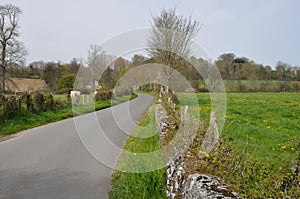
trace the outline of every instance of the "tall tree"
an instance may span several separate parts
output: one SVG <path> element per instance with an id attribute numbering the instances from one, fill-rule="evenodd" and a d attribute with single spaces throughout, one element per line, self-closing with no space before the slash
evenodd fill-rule
<path id="1" fill-rule="evenodd" d="M 216 64 L 223 78 L 227 80 L 229 79 L 233 80 L 234 78 L 235 70 L 234 72 L 233 61 L 235 59 L 235 55 L 232 53 L 226 53 L 219 56 L 216 62 Z"/>
<path id="2" fill-rule="evenodd" d="M 121 70 L 129 65 L 129 61 L 128 61 L 125 59 L 121 57 L 118 57 L 114 62 L 114 70 L 119 76 L 119 74 Z"/>
<path id="3" fill-rule="evenodd" d="M 130 62 L 127 60 L 121 57 L 119 57 L 114 61 L 113 66 L 113 73 L 112 75 L 114 79 L 114 81 L 117 81 L 118 80 L 120 76 L 120 72 L 125 68 L 129 66 Z"/>
<path id="4" fill-rule="evenodd" d="M 156 63 L 164 64 L 172 68 L 171 69 L 163 71 L 167 81 L 167 86 L 174 73 L 172 69 L 177 69 L 182 63 L 184 58 L 190 57 L 192 50 L 190 45 L 192 41 L 196 36 L 199 30 L 199 24 L 197 21 L 193 21 L 191 17 L 185 17 L 177 15 L 175 9 L 165 10 L 165 9 L 157 16 L 152 16 L 152 33 L 149 39 L 148 46 L 149 44 L 149 55 L 153 58 Z"/>
<path id="5" fill-rule="evenodd" d="M 46 62 L 45 68 L 43 70 L 43 78 L 49 87 L 52 93 L 56 88 L 56 87 L 58 79 L 57 64 L 53 62 L 48 62 L 47 64 Z"/>
<path id="6" fill-rule="evenodd" d="M 22 12 L 20 8 L 11 4 L 7 4 L 5 5 L 0 5 L 0 46 L 1 50 L 0 59 L 0 90 L 5 90 L 5 75 L 7 67 L 11 64 L 24 61 L 24 57 L 27 53 L 24 47 L 23 43 L 18 40 L 19 34 L 18 27 L 19 29 L 19 19 Z"/>
<path id="7" fill-rule="evenodd" d="M 130 61 L 129 67 L 132 68 L 146 63 L 147 59 L 145 56 L 136 54 L 132 57 L 131 63 Z"/>
<path id="8" fill-rule="evenodd" d="M 281 85 L 282 85 L 286 71 L 287 67 L 288 64 L 281 61 L 278 61 L 276 64 L 276 69 L 278 80 L 279 80 Z"/>
<path id="9" fill-rule="evenodd" d="M 89 71 L 90 71 L 90 76 L 89 78 L 92 82 L 89 84 L 92 86 L 92 90 L 95 90 L 96 88 L 96 82 L 101 78 L 100 75 L 104 73 L 105 69 L 112 64 L 113 58 L 114 57 L 106 54 L 106 53 L 100 46 L 96 45 L 92 45 L 91 44 L 90 49 L 88 52 L 87 62 Z"/>
<path id="10" fill-rule="evenodd" d="M 70 62 L 70 68 L 69 73 L 72 73 L 77 74 L 79 70 L 79 69 L 81 66 L 80 60 L 79 60 L 75 58 L 73 58 Z"/>

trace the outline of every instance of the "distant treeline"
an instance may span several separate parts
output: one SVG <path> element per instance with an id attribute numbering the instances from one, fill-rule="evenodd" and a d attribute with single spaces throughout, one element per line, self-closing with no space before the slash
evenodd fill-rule
<path id="1" fill-rule="evenodd" d="M 227 54 L 222 54 L 215 62 L 218 68 L 225 83 L 225 87 L 227 92 L 252 92 L 256 91 L 269 92 L 292 91 L 300 91 L 300 66 L 292 66 L 287 63 L 281 62 L 283 61 L 278 61 L 274 69 L 270 66 L 265 66 L 254 62 L 245 57 L 236 57 L 232 52 Z"/>
<path id="2" fill-rule="evenodd" d="M 232 53 L 227 53 L 229 54 L 224 54 L 220 56 L 215 62 L 220 72 L 223 79 L 226 80 L 268 80 L 291 81 L 300 81 L 300 66 L 292 66 L 287 63 L 280 61 L 279 60 L 273 70 L 271 66 L 265 66 L 261 64 L 258 64 L 252 61 L 245 57 L 238 58 Z"/>
<path id="3" fill-rule="evenodd" d="M 269 91 L 273 92 L 286 91 L 300 91 L 300 67 L 296 66 L 292 66 L 287 63 L 279 61 L 275 67 L 265 66 L 254 62 L 245 57 L 236 57 L 233 53 L 221 54 L 215 62 L 214 62 L 219 70 L 227 92 L 251 92 L 260 91 L 264 92 Z M 25 67 L 16 66 L 7 68 L 8 77 L 17 77 L 37 79 L 43 79 L 47 84 L 51 92 L 58 92 L 72 89 L 72 86 L 77 73 L 81 66 L 85 66 L 83 62 L 79 59 L 73 58 L 70 63 L 50 62 L 46 62 L 40 61 L 34 62 Z M 147 63 L 155 63 L 154 59 L 146 57 L 142 55 L 134 55 L 131 61 L 129 61 L 121 57 L 115 59 L 106 70 L 98 82 L 102 89 L 113 89 L 115 86 L 119 78 L 123 76 L 128 70 L 137 66 Z M 191 84 L 195 88 L 201 91 L 207 90 L 204 82 L 201 76 L 191 64 L 185 60 L 181 60 L 181 64 L 177 66 L 176 70 L 182 74 Z M 198 57 L 198 62 L 209 62 Z M 70 77 L 70 73 L 75 76 Z M 85 69 L 88 70 L 86 65 Z"/>

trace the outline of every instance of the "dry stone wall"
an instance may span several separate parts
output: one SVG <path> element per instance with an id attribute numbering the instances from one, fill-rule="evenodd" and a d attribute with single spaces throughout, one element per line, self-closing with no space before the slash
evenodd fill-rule
<path id="1" fill-rule="evenodd" d="M 196 173 L 197 174 L 186 175 L 185 168 L 186 164 L 184 160 L 185 155 L 186 155 L 184 151 L 178 151 L 173 157 L 169 157 L 166 166 L 167 167 L 166 174 L 166 194 L 169 199 L 179 198 L 186 199 L 211 199 L 215 198 L 222 199 L 237 199 L 242 198 L 238 194 L 229 190 L 227 186 L 220 183 L 219 179 L 214 177 Z M 156 107 L 156 122 L 160 136 L 160 140 L 163 140 L 170 128 L 174 128 L 174 123 L 171 117 L 168 116 L 167 112 L 162 105 L 159 99 L 159 103 Z M 189 108 L 185 107 L 186 111 Z"/>

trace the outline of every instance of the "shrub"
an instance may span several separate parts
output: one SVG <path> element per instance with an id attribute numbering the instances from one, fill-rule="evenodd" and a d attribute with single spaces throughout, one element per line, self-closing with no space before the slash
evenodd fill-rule
<path id="1" fill-rule="evenodd" d="M 62 89 L 61 89 L 55 92 L 57 94 L 66 94 L 71 93 L 69 92 L 73 89 L 69 88 L 64 88 Z"/>
<path id="2" fill-rule="evenodd" d="M 24 98 L 22 95 L 17 95 L 19 96 L 13 95 L 14 96 L 8 95 L 10 96 L 5 96 L 4 94 L 0 94 L 0 112 L 2 112 L 2 116 L 3 115 L 10 118 L 11 117 L 18 113 L 20 113 L 22 110 L 22 102 Z"/>
<path id="3" fill-rule="evenodd" d="M 280 91 L 287 92 L 292 90 L 292 87 L 291 82 L 286 81 L 284 82 L 281 84 L 280 85 L 279 89 L 280 87 Z"/>
<path id="4" fill-rule="evenodd" d="M 133 93 L 133 89 L 129 87 L 119 87 L 115 88 L 114 92 L 114 96 L 119 97 L 126 95 L 131 95 Z"/>
<path id="5" fill-rule="evenodd" d="M 201 92 L 209 92 L 208 88 L 197 88 L 195 91 L 196 93 Z"/>
<path id="6" fill-rule="evenodd" d="M 44 105 L 45 109 L 54 110 L 55 108 L 54 99 L 53 95 L 52 95 L 49 93 L 45 95 L 44 98 Z"/>
<path id="7" fill-rule="evenodd" d="M 32 98 L 32 97 L 29 93 L 25 93 L 23 96 L 25 99 L 26 107 L 29 112 L 32 112 L 34 109 L 34 104 Z"/>
<path id="8" fill-rule="evenodd" d="M 293 91 L 300 91 L 300 82 L 294 82 L 292 83 Z"/>
<path id="9" fill-rule="evenodd" d="M 55 99 L 54 106 L 57 110 L 58 109 L 64 108 L 66 106 L 66 102 L 62 101 L 64 100 L 58 99 L 56 101 Z"/>
<path id="10" fill-rule="evenodd" d="M 97 101 L 111 99 L 112 95 L 112 92 L 107 90 L 98 90 L 95 96 L 95 100 Z"/>
<path id="11" fill-rule="evenodd" d="M 2 105 L 3 109 L 3 115 L 7 117 L 12 117 L 16 111 L 17 109 L 17 105 L 16 101 L 15 96 L 10 96 L 6 97 L 3 95 L 1 95 L 0 100 L 0 104 Z"/>
<path id="12" fill-rule="evenodd" d="M 43 109 L 44 107 L 43 106 L 45 99 L 43 94 L 37 92 L 37 93 L 34 94 L 34 99 L 33 97 L 34 104 L 38 111 L 44 110 Z"/>
<path id="13" fill-rule="evenodd" d="M 58 82 L 57 89 L 60 90 L 65 88 L 72 89 L 76 78 L 75 74 L 68 74 L 64 76 L 59 79 Z"/>
<path id="14" fill-rule="evenodd" d="M 179 101 L 176 95 L 177 94 L 172 93 L 171 97 L 171 101 L 177 105 L 179 104 Z"/>

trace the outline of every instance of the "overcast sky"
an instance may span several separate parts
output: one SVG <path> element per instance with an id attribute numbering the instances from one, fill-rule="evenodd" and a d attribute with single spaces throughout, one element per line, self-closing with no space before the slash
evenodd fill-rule
<path id="1" fill-rule="evenodd" d="M 90 44 L 99 44 L 117 34 L 134 29 L 150 27 L 151 15 L 158 15 L 163 8 L 177 8 L 178 14 L 187 16 L 192 15 L 194 19 L 201 23 L 202 27 L 195 41 L 204 47 L 210 57 L 214 60 L 222 53 L 232 52 L 238 56 L 244 56 L 261 64 L 275 66 L 276 62 L 280 60 L 291 64 L 300 66 L 300 1 L 296 0 L 201 0 L 180 1 L 176 0 L 153 0 L 149 1 L 135 0 L 19 0 L 0 0 L 1 4 L 10 3 L 17 5 L 23 10 L 20 29 L 21 39 L 25 44 L 29 52 L 27 63 L 40 60 L 69 62 L 73 58 L 85 58 Z"/>

